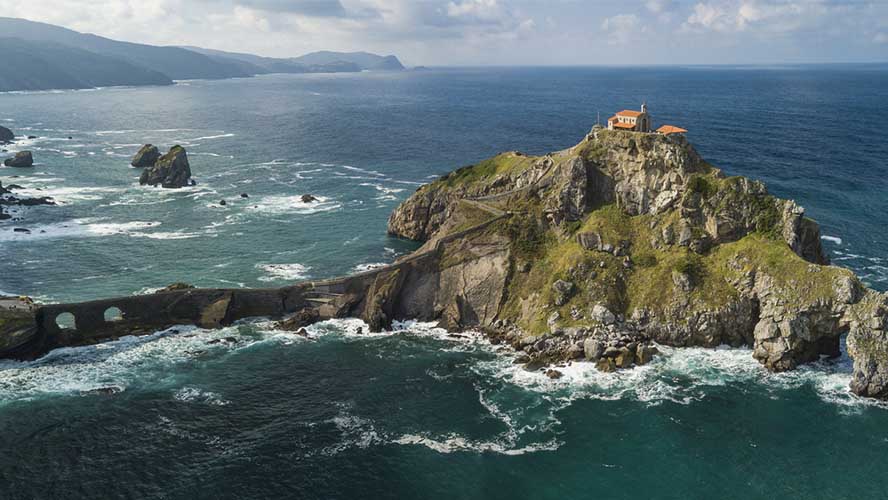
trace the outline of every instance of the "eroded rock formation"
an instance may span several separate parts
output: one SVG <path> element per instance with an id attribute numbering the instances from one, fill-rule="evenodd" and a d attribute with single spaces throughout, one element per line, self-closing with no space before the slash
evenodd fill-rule
<path id="1" fill-rule="evenodd" d="M 169 152 L 160 157 L 154 162 L 152 166 L 146 168 L 142 173 L 140 177 L 140 184 L 155 186 L 159 185 L 165 188 L 179 188 L 191 185 L 191 172 L 186 151 L 183 147 L 176 145 L 171 148 Z"/>
<path id="2" fill-rule="evenodd" d="M 33 166 L 33 162 L 34 164 L 32 153 L 29 151 L 22 151 L 15 153 L 14 157 L 5 159 L 3 164 L 8 167 L 24 168 Z"/>
<path id="3" fill-rule="evenodd" d="M 157 161 L 161 156 L 157 147 L 151 144 L 144 144 L 133 157 L 131 161 L 131 167 L 142 168 L 153 167 Z"/>

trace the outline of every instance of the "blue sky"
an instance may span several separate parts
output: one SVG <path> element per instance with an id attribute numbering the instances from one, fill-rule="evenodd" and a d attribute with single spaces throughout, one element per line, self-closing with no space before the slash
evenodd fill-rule
<path id="1" fill-rule="evenodd" d="M 297 55 L 314 50 L 364 50 L 397 55 L 409 64 L 441 65 L 514 64 L 539 65 L 610 64 L 759 64 L 888 61 L 888 0 L 547 0 L 63 0 L 0 0 L 0 11 L 4 15 L 42 21 L 120 39 L 157 44 L 194 45 L 275 56 Z"/>

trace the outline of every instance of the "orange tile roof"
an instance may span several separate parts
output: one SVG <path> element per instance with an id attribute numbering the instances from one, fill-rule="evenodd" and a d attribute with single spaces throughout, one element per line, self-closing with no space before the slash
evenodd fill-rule
<path id="1" fill-rule="evenodd" d="M 617 117 L 616 115 L 611 117 L 606 121 L 611 122 L 609 121 L 614 121 L 618 120 L 618 116 Z"/>
<path id="2" fill-rule="evenodd" d="M 615 115 L 629 117 L 633 117 L 638 118 L 641 114 L 641 112 L 632 110 L 624 110 L 617 112 Z"/>
<path id="3" fill-rule="evenodd" d="M 617 128 L 629 129 L 633 129 L 637 126 L 635 124 L 623 123 L 614 123 L 613 126 Z"/>
<path id="4" fill-rule="evenodd" d="M 669 135 L 675 133 L 686 133 L 687 130 L 676 126 L 670 125 L 664 125 L 657 129 L 657 133 L 658 132 L 665 135 Z"/>

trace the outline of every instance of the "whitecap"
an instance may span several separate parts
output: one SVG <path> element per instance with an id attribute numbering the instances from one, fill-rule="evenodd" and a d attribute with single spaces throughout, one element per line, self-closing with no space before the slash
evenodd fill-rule
<path id="1" fill-rule="evenodd" d="M 216 393 L 208 391 L 204 391 L 195 387 L 186 386 L 175 392 L 173 396 L 176 400 L 184 402 L 192 402 L 201 403 L 213 406 L 225 406 L 231 403 L 230 401 L 224 400 Z"/>
<path id="2" fill-rule="evenodd" d="M 38 225 L 29 227 L 30 233 L 13 232 L 13 228 L 6 228 L 0 229 L 0 241 L 31 241 L 37 239 L 65 238 L 74 237 L 96 237 L 118 235 L 132 235 L 143 229 L 160 225 L 160 222 L 135 221 L 119 223 L 100 222 L 103 219 L 74 219 L 66 222 Z"/>
<path id="3" fill-rule="evenodd" d="M 302 264 L 294 263 L 286 264 L 257 264 L 255 267 L 266 272 L 267 275 L 259 278 L 260 281 L 270 282 L 277 281 L 285 281 L 302 280 L 308 277 L 307 273 L 311 268 Z"/>
<path id="4" fill-rule="evenodd" d="M 187 141 L 207 140 L 223 138 L 233 137 L 236 135 L 232 133 L 224 133 L 222 134 L 213 135 L 207 136 L 203 136 L 195 138 L 190 139 Z"/>
<path id="5" fill-rule="evenodd" d="M 291 196 L 266 196 L 254 204 L 249 206 L 247 209 L 274 214 L 294 213 L 303 214 L 310 214 L 337 210 L 341 208 L 340 204 L 332 201 L 328 198 L 319 196 L 316 197 L 318 201 L 310 202 L 302 202 L 302 195 L 295 195 Z"/>
<path id="6" fill-rule="evenodd" d="M 402 445 L 421 445 L 440 453 L 447 454 L 458 452 L 473 452 L 477 453 L 488 452 L 513 456 L 542 451 L 555 451 L 560 447 L 560 443 L 554 439 L 541 443 L 517 447 L 513 444 L 508 442 L 488 441 L 473 441 L 454 433 L 439 439 L 435 439 L 427 436 L 414 434 L 406 434 L 392 441 L 392 443 Z"/>
<path id="7" fill-rule="evenodd" d="M 842 245 L 843 241 L 840 237 L 831 236 L 827 235 L 822 235 L 821 238 L 823 240 L 828 241 L 837 245 Z"/>
<path id="8" fill-rule="evenodd" d="M 359 264 L 355 266 L 352 270 L 353 273 L 361 273 L 370 271 L 378 269 L 384 267 L 388 265 L 387 263 L 379 262 L 374 263 L 369 263 Z"/>

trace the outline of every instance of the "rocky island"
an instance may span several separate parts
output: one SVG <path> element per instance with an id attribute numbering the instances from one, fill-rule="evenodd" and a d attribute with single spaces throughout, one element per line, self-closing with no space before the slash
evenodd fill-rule
<path id="1" fill-rule="evenodd" d="M 770 196 L 762 182 L 727 176 L 703 159 L 682 134 L 641 133 L 596 127 L 575 147 L 538 157 L 512 151 L 455 171 L 421 188 L 393 212 L 387 226 L 391 235 L 424 242 L 416 252 L 382 268 L 339 279 L 301 283 L 278 289 L 174 289 L 152 294 L 74 304 L 30 305 L 7 301 L 0 311 L 0 357 L 35 357 L 57 346 L 82 344 L 182 324 L 217 327 L 251 316 L 280 317 L 290 330 L 333 317 L 360 317 L 376 332 L 390 327 L 394 319 L 437 321 L 451 331 L 475 329 L 522 352 L 520 358 L 531 370 L 570 360 L 587 361 L 606 372 L 652 361 L 658 344 L 681 347 L 751 346 L 755 358 L 771 371 L 785 371 L 826 356 L 838 356 L 843 337 L 854 362 L 853 391 L 864 396 L 888 398 L 888 296 L 866 288 L 849 270 L 829 265 L 820 245 L 819 228 L 795 202 Z M 60 326 L 55 319 L 64 312 L 74 314 L 74 327 Z M 105 321 L 103 310 L 119 308 L 122 317 Z"/>

